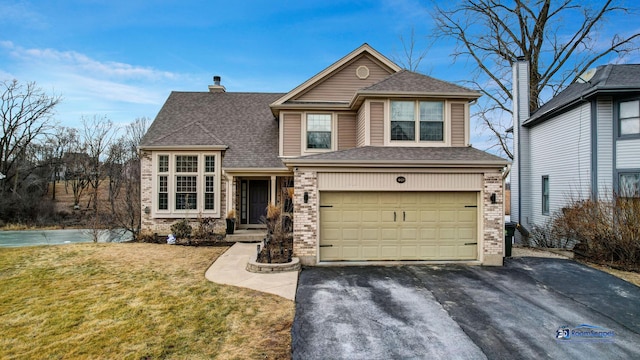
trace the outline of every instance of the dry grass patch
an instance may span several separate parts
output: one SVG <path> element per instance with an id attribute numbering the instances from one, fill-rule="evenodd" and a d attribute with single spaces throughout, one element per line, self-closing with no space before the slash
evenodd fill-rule
<path id="1" fill-rule="evenodd" d="M 589 262 L 583 262 L 584 264 L 615 276 L 628 282 L 640 287 L 640 273 L 616 269 L 608 266 L 593 263 Z"/>
<path id="2" fill-rule="evenodd" d="M 294 302 L 279 297 L 250 290 L 211 283 L 204 278 L 205 269 L 227 248 L 213 247 L 189 247 L 147 244 L 76 244 L 72 245 L 0 249 L 0 354 L 0 358 L 18 359 L 45 358 L 120 358 L 124 359 L 173 358 L 183 359 L 286 358 L 290 357 L 290 328 L 293 320 Z"/>

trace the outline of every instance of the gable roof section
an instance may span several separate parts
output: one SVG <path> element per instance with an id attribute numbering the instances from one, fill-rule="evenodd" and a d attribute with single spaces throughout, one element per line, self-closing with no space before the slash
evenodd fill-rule
<path id="1" fill-rule="evenodd" d="M 444 98 L 455 98 L 471 100 L 479 98 L 482 93 L 458 85 L 421 74 L 407 70 L 403 70 L 391 75 L 375 84 L 357 91 L 350 104 L 351 108 L 358 107 L 364 98 L 379 97 L 415 97 L 413 96 Z"/>
<path id="2" fill-rule="evenodd" d="M 574 82 L 536 110 L 523 124 L 523 126 L 531 126 L 544 121 L 559 113 L 593 96 L 600 94 L 607 94 L 640 92 L 640 64 L 634 64 L 616 65 L 611 64 L 598 67 L 596 72 L 592 78 L 587 82 Z"/>
<path id="3" fill-rule="evenodd" d="M 399 66 L 374 49 L 366 43 L 364 44 L 323 70 L 317 74 L 272 103 L 270 107 L 276 108 L 295 98 L 299 95 L 307 91 L 311 88 L 322 82 L 326 78 L 338 71 L 345 65 L 351 61 L 364 54 L 369 54 L 374 59 L 383 65 L 389 68 L 393 73 L 402 70 Z"/>
<path id="4" fill-rule="evenodd" d="M 285 168 L 278 156 L 278 124 L 270 110 L 269 104 L 283 95 L 279 93 L 249 93 L 172 92 L 140 143 L 140 149 L 179 149 L 188 150 L 192 148 L 217 150 L 226 148 L 223 158 L 222 166 L 226 168 Z"/>
<path id="5" fill-rule="evenodd" d="M 394 93 L 401 94 L 416 94 L 423 95 L 430 94 L 450 97 L 451 96 L 461 96 L 475 98 L 482 96 L 479 92 L 448 82 L 437 79 L 432 77 L 407 70 L 402 70 L 375 84 L 360 90 L 359 93 L 379 93 L 390 94 Z"/>
<path id="6" fill-rule="evenodd" d="M 367 146 L 339 151 L 312 155 L 283 160 L 289 166 L 303 165 L 350 166 L 384 166 L 397 167 L 405 164 L 410 167 L 419 166 L 436 166 L 443 167 L 478 166 L 503 167 L 509 163 L 507 160 L 472 147 L 399 147 L 377 146 Z"/>

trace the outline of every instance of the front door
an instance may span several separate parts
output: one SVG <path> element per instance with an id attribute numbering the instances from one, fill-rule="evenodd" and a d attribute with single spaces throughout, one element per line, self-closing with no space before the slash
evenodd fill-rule
<path id="1" fill-rule="evenodd" d="M 269 200 L 269 180 L 250 180 L 248 183 L 248 216 L 249 224 L 261 224 L 261 217 L 266 215 L 266 210 Z"/>

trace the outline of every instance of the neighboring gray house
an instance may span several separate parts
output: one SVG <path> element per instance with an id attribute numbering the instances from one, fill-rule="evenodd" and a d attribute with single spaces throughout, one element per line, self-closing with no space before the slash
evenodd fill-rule
<path id="1" fill-rule="evenodd" d="M 238 213 L 239 228 L 252 229 L 263 227 L 260 221 L 268 204 L 293 205 L 294 233 L 294 254 L 305 264 L 401 260 L 463 261 L 476 264 L 501 265 L 503 257 L 503 174 L 508 161 L 469 146 L 470 128 L 470 105 L 480 96 L 478 92 L 427 76 L 404 70 L 368 45 L 364 44 L 287 93 L 228 93 L 217 78 L 207 92 L 172 92 L 140 144 L 142 175 L 142 223 L 144 229 L 167 234 L 172 223 L 182 218 L 194 219 L 199 216 L 223 219 L 231 209 Z"/>
<path id="2" fill-rule="evenodd" d="M 589 71 L 529 116 L 528 111 L 528 62 L 520 61 L 513 65 L 514 111 L 514 160 L 511 172 L 511 219 L 527 227 L 544 224 L 554 213 L 566 206 L 569 200 L 610 198 L 614 192 L 623 196 L 640 196 L 640 64 L 606 65 Z"/>

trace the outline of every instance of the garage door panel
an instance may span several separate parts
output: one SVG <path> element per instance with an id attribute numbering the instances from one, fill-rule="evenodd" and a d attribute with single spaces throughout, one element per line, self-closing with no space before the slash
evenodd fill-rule
<path id="1" fill-rule="evenodd" d="M 478 196 L 476 192 L 324 192 L 320 193 L 320 204 L 330 206 L 320 208 L 320 245 L 330 244 L 334 247 L 320 247 L 320 261 L 353 260 L 441 260 L 477 259 L 477 211 L 476 204 Z M 474 245 L 463 245 L 471 242 Z"/>

